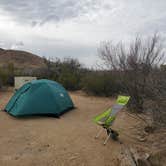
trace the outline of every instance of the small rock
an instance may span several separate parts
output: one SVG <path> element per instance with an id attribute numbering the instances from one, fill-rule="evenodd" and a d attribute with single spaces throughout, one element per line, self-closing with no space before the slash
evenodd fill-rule
<path id="1" fill-rule="evenodd" d="M 69 158 L 69 160 L 73 160 L 77 158 L 77 156 L 73 156 Z"/>
<path id="2" fill-rule="evenodd" d="M 43 150 L 40 148 L 37 150 L 40 152 Z"/>
<path id="3" fill-rule="evenodd" d="M 14 159 L 14 160 L 18 160 L 19 158 L 17 155 Z"/>
<path id="4" fill-rule="evenodd" d="M 69 158 L 69 160 L 74 160 L 79 157 L 77 156 L 80 154 L 76 153 L 74 155 Z"/>
<path id="5" fill-rule="evenodd" d="M 143 142 L 145 142 L 147 140 L 146 137 L 137 137 L 138 141 Z"/>
<path id="6" fill-rule="evenodd" d="M 51 147 L 49 146 L 51 145 L 48 144 L 44 145 L 44 147 Z"/>

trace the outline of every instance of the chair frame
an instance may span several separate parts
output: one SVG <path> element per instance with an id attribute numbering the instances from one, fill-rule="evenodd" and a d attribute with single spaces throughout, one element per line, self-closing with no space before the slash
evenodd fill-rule
<path id="1" fill-rule="evenodd" d="M 110 108 L 105 111 L 101 114 L 97 116 L 94 118 L 94 122 L 101 126 L 102 127 L 95 137 L 95 139 L 99 138 L 99 137 L 101 134 L 103 130 L 103 128 L 106 130 L 107 134 L 106 140 L 105 138 L 103 145 L 104 144 L 105 146 L 108 141 L 110 137 L 111 138 L 114 140 L 118 140 L 119 133 L 111 128 L 112 124 L 113 124 L 116 117 L 117 113 L 123 109 L 128 102 L 130 98 L 130 96 L 118 96 L 118 97 L 115 104 Z"/>

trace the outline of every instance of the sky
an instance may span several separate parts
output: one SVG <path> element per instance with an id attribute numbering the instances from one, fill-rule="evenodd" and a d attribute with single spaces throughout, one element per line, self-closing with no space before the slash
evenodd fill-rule
<path id="1" fill-rule="evenodd" d="M 165 38 L 166 36 L 166 0 L 0 0 L 0 48 L 15 49 L 28 51 L 41 56 L 62 58 L 67 57 L 77 58 L 82 63 L 89 67 L 93 67 L 99 60 L 97 53 L 97 49 L 102 41 L 110 41 L 117 42 L 122 41 L 127 43 L 133 39 L 136 35 L 147 36 L 151 35 L 156 32 L 157 32 Z"/>

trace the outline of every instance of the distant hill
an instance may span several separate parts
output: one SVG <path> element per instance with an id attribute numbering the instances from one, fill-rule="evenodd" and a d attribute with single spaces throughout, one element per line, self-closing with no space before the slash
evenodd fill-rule
<path id="1" fill-rule="evenodd" d="M 0 67 L 6 66 L 7 64 L 12 63 L 13 63 L 15 68 L 20 69 L 37 69 L 45 66 L 43 58 L 33 54 L 25 51 L 11 50 L 5 50 L 1 48 L 0 49 Z"/>

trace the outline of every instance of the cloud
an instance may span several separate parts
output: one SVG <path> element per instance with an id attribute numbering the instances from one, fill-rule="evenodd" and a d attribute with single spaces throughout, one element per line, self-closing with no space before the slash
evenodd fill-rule
<path id="1" fill-rule="evenodd" d="M 19 49 L 24 46 L 24 43 L 21 41 L 18 42 L 13 44 L 12 44 L 10 49 L 16 50 Z"/>
<path id="2" fill-rule="evenodd" d="M 111 9 L 107 7 L 109 7 L 110 3 L 106 3 L 106 1 L 104 0 L 102 4 L 100 0 L 46 0 L 40 0 L 36 1 L 32 0 L 13 0 L 1 0 L 0 4 L 0 8 L 6 11 L 14 17 L 18 21 L 22 23 L 28 23 L 33 25 L 31 26 L 38 25 L 42 25 L 46 23 L 51 21 L 56 22 L 63 21 L 63 20 L 75 18 L 81 15 L 87 14 L 91 11 L 97 11 L 100 9 L 101 5 L 104 6 L 108 6 L 104 8 L 107 9 Z"/>
<path id="3" fill-rule="evenodd" d="M 0 31 L 1 41 L 5 42 L 4 47 L 9 48 L 17 48 L 27 50 L 42 56 L 54 56 L 61 57 L 70 56 L 78 59 L 88 65 L 92 65 L 97 61 L 96 51 L 101 41 L 110 40 L 117 42 L 121 41 L 128 42 L 133 39 L 137 35 L 141 35 L 145 36 L 150 35 L 155 32 L 159 32 L 165 39 L 166 35 L 166 22 L 165 24 L 166 16 L 166 1 L 164 0 L 113 0 L 35 0 L 0 0 Z M 24 45 L 17 45 L 18 41 L 23 41 Z"/>

